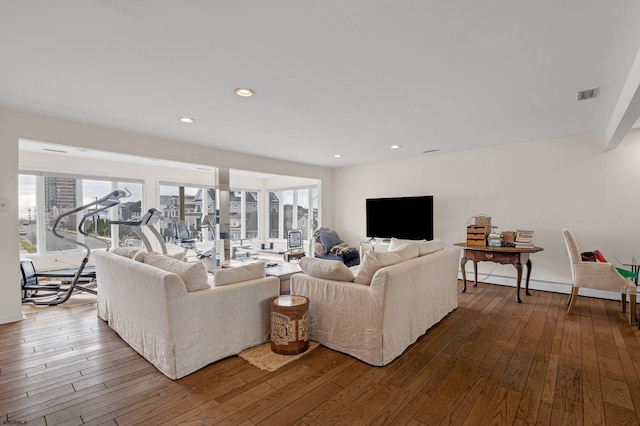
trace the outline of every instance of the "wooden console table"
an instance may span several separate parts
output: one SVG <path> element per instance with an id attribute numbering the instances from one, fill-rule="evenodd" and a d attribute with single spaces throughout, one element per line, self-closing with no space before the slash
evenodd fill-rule
<path id="1" fill-rule="evenodd" d="M 462 292 L 466 292 L 467 285 L 465 265 L 468 260 L 473 261 L 474 267 L 474 288 L 478 285 L 477 262 L 484 261 L 489 261 L 502 264 L 512 264 L 516 268 L 517 274 L 517 288 L 516 299 L 518 303 L 521 303 L 520 292 L 522 273 L 522 263 L 526 264 L 527 268 L 527 272 L 525 286 L 525 294 L 529 296 L 529 280 L 531 273 L 532 265 L 528 254 L 542 251 L 544 248 L 536 247 L 503 247 L 481 246 L 469 246 L 465 243 L 458 243 L 454 245 L 464 248 L 463 256 L 461 260 L 461 269 L 463 277 L 463 288 Z"/>

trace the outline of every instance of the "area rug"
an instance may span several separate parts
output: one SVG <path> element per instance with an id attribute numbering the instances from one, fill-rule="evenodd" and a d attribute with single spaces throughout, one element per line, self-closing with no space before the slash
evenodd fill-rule
<path id="1" fill-rule="evenodd" d="M 273 372 L 279 368 L 307 354 L 319 346 L 320 345 L 316 342 L 311 341 L 307 350 L 301 354 L 293 355 L 283 355 L 275 353 L 271 350 L 270 342 L 265 343 L 242 351 L 238 356 L 243 359 L 262 370 Z"/>
<path id="2" fill-rule="evenodd" d="M 90 304 L 95 304 L 97 301 L 97 296 L 89 293 L 77 293 L 79 294 L 74 294 L 65 302 L 59 305 L 50 306 L 48 305 L 36 305 L 27 302 L 22 304 L 22 310 L 23 314 L 38 312 L 59 308 L 66 308 L 74 306 Z"/>

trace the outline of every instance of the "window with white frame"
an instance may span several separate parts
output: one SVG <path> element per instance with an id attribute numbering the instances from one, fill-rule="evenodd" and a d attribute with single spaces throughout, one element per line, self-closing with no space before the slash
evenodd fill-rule
<path id="1" fill-rule="evenodd" d="M 309 239 L 313 232 L 319 226 L 319 217 L 318 213 L 319 205 L 319 194 L 318 187 L 314 187 L 291 189 L 283 189 L 269 192 L 269 200 L 270 204 L 269 213 L 269 238 L 287 239 L 288 231 L 295 229 L 301 230 L 305 240 Z"/>
<path id="2" fill-rule="evenodd" d="M 182 184 L 161 182 L 159 188 L 159 209 L 164 213 L 159 222 L 159 231 L 168 242 L 176 238 L 175 224 L 179 221 L 185 222 L 191 238 L 201 241 L 214 239 L 214 229 L 202 226 L 204 217 L 209 214 L 217 218 L 216 201 L 216 188 L 194 184 Z"/>
<path id="3" fill-rule="evenodd" d="M 260 191 L 232 189 L 229 194 L 230 204 L 229 208 L 230 220 L 230 239 L 235 244 L 241 244 L 246 240 L 256 239 L 260 237 L 259 228 L 260 230 Z"/>
<path id="4" fill-rule="evenodd" d="M 24 172 L 19 175 L 19 242 L 21 254 L 41 254 L 64 251 L 73 251 L 79 249 L 78 245 L 68 240 L 56 237 L 53 232 L 53 226 L 57 218 L 72 210 L 96 201 L 116 189 L 126 189 L 131 195 L 114 208 L 90 215 L 92 207 L 96 211 L 95 204 L 73 215 L 65 216 L 59 221 L 56 231 L 88 245 L 92 248 L 105 248 L 110 245 L 119 244 L 118 235 L 137 237 L 121 226 L 111 225 L 109 220 L 133 220 L 141 216 L 143 183 L 134 181 L 105 179 L 85 176 Z M 77 225 L 86 214 L 83 231 L 87 233 L 86 237 L 78 232 Z"/>

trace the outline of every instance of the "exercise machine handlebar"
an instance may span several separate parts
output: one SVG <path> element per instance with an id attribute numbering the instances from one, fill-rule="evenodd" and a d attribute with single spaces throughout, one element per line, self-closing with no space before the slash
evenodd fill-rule
<path id="1" fill-rule="evenodd" d="M 29 299 L 33 304 L 40 305 L 47 305 L 51 306 L 61 304 L 68 300 L 75 289 L 87 291 L 95 294 L 95 291 L 79 286 L 78 282 L 88 261 L 92 249 L 87 244 L 68 237 L 59 233 L 57 228 L 62 218 L 78 213 L 95 205 L 95 209 L 83 216 L 78 225 L 78 231 L 85 236 L 88 235 L 82 228 L 83 223 L 87 217 L 95 215 L 120 203 L 120 199 L 131 195 L 130 191 L 122 190 L 116 190 L 103 197 L 92 202 L 71 210 L 62 214 L 57 217 L 53 225 L 52 230 L 53 234 L 59 238 L 71 241 L 85 249 L 86 253 L 80 265 L 77 269 L 69 286 L 65 291 L 58 292 L 52 299 L 44 300 L 39 300 Z"/>

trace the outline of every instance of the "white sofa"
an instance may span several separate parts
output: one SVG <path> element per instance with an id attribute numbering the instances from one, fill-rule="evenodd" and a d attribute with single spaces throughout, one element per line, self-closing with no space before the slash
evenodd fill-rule
<path id="1" fill-rule="evenodd" d="M 98 285 L 98 316 L 104 320 L 135 350 L 171 379 L 183 377 L 213 362 L 238 353 L 245 349 L 268 341 L 270 336 L 270 301 L 279 295 L 279 279 L 274 277 L 257 278 L 229 284 L 228 274 L 225 285 L 213 288 L 213 276 L 205 277 L 208 283 L 203 290 L 188 291 L 180 275 L 110 252 L 94 252 Z M 229 273 L 242 275 L 242 269 L 237 271 L 223 270 L 220 274 Z"/>
<path id="2" fill-rule="evenodd" d="M 459 248 L 443 248 L 442 242 L 435 242 L 440 244 L 436 251 L 416 257 L 401 252 L 401 262 L 392 264 L 392 253 L 367 252 L 354 279 L 365 283 L 352 282 L 353 276 L 335 261 L 314 259 L 301 260 L 301 266 L 306 273 L 293 275 L 291 279 L 291 294 L 306 296 L 309 300 L 310 328 L 310 338 L 329 348 L 346 353 L 371 365 L 385 366 L 396 358 L 430 328 L 457 307 L 457 283 L 459 260 Z M 376 253 L 378 270 L 371 269 L 372 253 Z M 373 275 L 368 286 L 366 274 Z M 394 251 L 393 240 L 390 249 Z M 405 250 L 403 245 L 399 251 Z M 316 262 L 331 262 L 322 264 Z"/>

